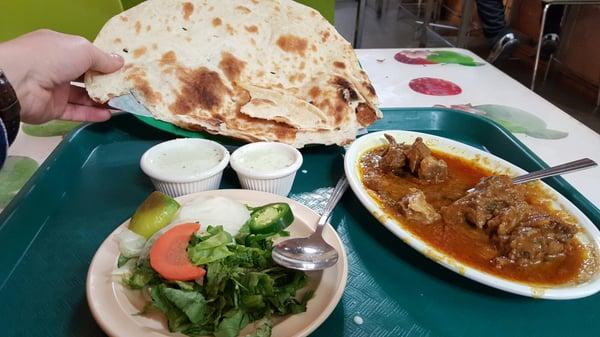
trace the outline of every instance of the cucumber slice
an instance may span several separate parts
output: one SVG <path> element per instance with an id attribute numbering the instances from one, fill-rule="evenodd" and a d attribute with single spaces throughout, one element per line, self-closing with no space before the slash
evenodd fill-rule
<path id="1" fill-rule="evenodd" d="M 274 203 L 272 204 L 268 204 L 253 210 L 249 223 L 250 232 L 254 234 L 261 234 L 276 233 L 288 227 L 294 221 L 294 216 L 291 209 L 287 203 Z"/>

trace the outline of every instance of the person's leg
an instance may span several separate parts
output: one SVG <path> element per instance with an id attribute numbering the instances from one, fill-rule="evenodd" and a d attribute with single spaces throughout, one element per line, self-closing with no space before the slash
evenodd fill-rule
<path id="1" fill-rule="evenodd" d="M 481 23 L 483 32 L 492 49 L 488 58 L 488 62 L 493 63 L 499 60 L 507 58 L 512 54 L 519 42 L 515 37 L 510 28 L 506 24 L 504 6 L 501 0 L 476 0 L 477 8 Z"/>
<path id="2" fill-rule="evenodd" d="M 499 38 L 506 34 L 511 32 L 510 28 L 506 25 L 504 8 L 502 0 L 476 0 L 478 14 L 481 22 L 483 32 L 490 45 L 493 46 Z"/>

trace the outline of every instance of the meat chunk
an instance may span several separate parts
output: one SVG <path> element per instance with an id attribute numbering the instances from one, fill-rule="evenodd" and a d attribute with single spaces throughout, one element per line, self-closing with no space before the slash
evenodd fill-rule
<path id="1" fill-rule="evenodd" d="M 384 134 L 389 143 L 382 155 L 379 164 L 384 172 L 390 172 L 399 175 L 406 170 L 415 175 L 420 179 L 427 183 L 439 183 L 445 181 L 448 176 L 448 170 L 446 162 L 431 155 L 431 151 L 423 142 L 422 138 L 418 137 L 412 145 L 398 144 L 392 135 Z"/>
<path id="2" fill-rule="evenodd" d="M 423 142 L 422 138 L 417 137 L 415 141 L 405 153 L 408 160 L 408 168 L 411 173 L 417 173 L 417 169 L 418 169 L 421 162 L 425 157 L 431 156 L 431 151 Z"/>
<path id="3" fill-rule="evenodd" d="M 387 134 L 384 134 L 389 143 L 380 161 L 380 165 L 384 172 L 391 172 L 395 174 L 400 174 L 404 167 L 406 163 L 406 157 L 404 152 L 406 147 L 404 144 L 398 144 L 392 136 Z"/>
<path id="4" fill-rule="evenodd" d="M 497 235 L 494 239 L 502 255 L 494 261 L 500 266 L 509 263 L 515 263 L 524 267 L 555 259 L 564 256 L 568 247 L 568 243 L 575 233 L 574 228 L 559 221 L 548 215 L 536 214 L 532 214 L 509 233 L 504 235 Z"/>
<path id="5" fill-rule="evenodd" d="M 448 168 L 445 160 L 437 159 L 431 155 L 424 158 L 420 163 L 418 171 L 418 177 L 424 180 L 429 183 L 438 183 L 442 182 L 446 180 L 448 176 Z"/>
<path id="6" fill-rule="evenodd" d="M 510 263 L 514 263 L 524 267 L 553 259 L 565 255 L 568 244 L 575 232 L 573 227 L 550 215 L 542 213 L 525 201 L 525 193 L 520 186 L 513 184 L 511 178 L 507 176 L 500 175 L 483 179 L 470 193 L 441 210 L 444 220 L 448 223 L 467 223 L 475 226 L 485 231 L 497 248 L 500 254 L 494 261 L 499 267 Z"/>
<path id="7" fill-rule="evenodd" d="M 400 209 L 403 215 L 410 220 L 425 224 L 430 224 L 442 218 L 436 211 L 433 206 L 427 202 L 425 194 L 420 190 L 415 188 L 411 188 L 410 193 L 404 196 L 399 203 Z"/>
<path id="8" fill-rule="evenodd" d="M 512 184 L 511 178 L 503 175 L 487 177 L 481 181 L 474 187 L 474 191 L 469 193 L 449 206 L 442 208 L 442 214 L 446 222 L 453 223 L 462 223 L 467 222 L 481 229 L 487 230 L 487 222 L 501 210 L 510 206 L 516 199 L 522 199 L 523 192 L 516 185 Z"/>

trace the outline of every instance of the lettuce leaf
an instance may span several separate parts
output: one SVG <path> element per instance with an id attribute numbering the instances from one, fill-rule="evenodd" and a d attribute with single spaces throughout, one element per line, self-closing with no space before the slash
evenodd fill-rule
<path id="1" fill-rule="evenodd" d="M 209 226 L 206 236 L 199 237 L 200 241 L 188 247 L 188 254 L 192 262 L 196 265 L 204 265 L 224 258 L 233 254 L 226 246 L 232 242 L 232 238 L 230 234 L 224 231 L 222 226 L 215 227 Z"/>

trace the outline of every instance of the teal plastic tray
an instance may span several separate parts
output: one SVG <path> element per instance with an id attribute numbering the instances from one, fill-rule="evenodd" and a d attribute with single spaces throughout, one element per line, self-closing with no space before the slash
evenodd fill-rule
<path id="1" fill-rule="evenodd" d="M 0 336 L 104 336 L 88 309 L 85 296 L 85 277 L 92 257 L 104 238 L 129 216 L 153 188 L 139 168 L 139 158 L 146 149 L 173 136 L 146 126 L 131 116 L 123 115 L 105 123 L 88 125 L 71 132 L 0 216 Z M 396 238 L 365 210 L 350 191 L 344 196 L 331 221 L 347 247 L 350 268 L 347 287 L 340 304 L 313 336 L 504 336 L 591 336 L 600 334 L 600 295 L 569 301 L 537 300 L 505 293 L 476 283 L 450 271 L 429 260 Z M 368 130 L 403 129 L 420 131 L 452 138 L 496 154 L 527 170 L 540 169 L 546 165 L 507 131 L 489 120 L 475 115 L 444 109 L 386 109 L 384 119 Z M 298 174 L 292 194 L 296 195 L 332 185 L 344 171 L 339 148 L 318 146 L 303 149 L 305 174 Z M 562 179 L 554 178 L 547 181 L 571 200 L 590 217 L 595 224 L 600 223 L 600 212 Z M 221 188 L 238 188 L 238 183 L 233 172 L 227 168 Z M 365 323 L 359 326 L 353 322 L 354 316 L 360 316 Z"/>

